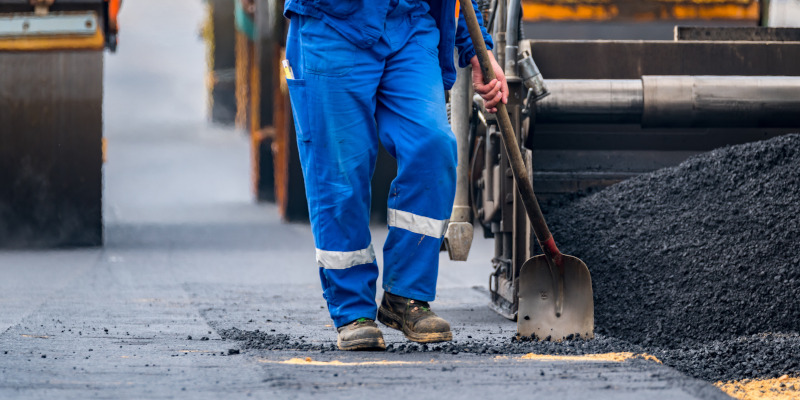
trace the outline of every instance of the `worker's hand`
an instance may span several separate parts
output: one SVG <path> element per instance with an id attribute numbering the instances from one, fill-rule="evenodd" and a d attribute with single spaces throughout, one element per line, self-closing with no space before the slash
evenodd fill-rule
<path id="1" fill-rule="evenodd" d="M 472 71 L 473 85 L 475 92 L 479 94 L 484 100 L 485 108 L 491 113 L 497 113 L 497 105 L 501 100 L 503 104 L 507 104 L 509 89 L 503 70 L 497 62 L 490 50 L 488 53 L 496 77 L 497 78 L 484 85 L 484 77 L 477 56 L 473 56 L 470 60 L 472 67 Z"/>

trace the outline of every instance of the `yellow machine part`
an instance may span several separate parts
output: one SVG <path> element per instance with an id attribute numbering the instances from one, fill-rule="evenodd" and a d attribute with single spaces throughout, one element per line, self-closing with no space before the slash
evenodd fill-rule
<path id="1" fill-rule="evenodd" d="M 66 50 L 103 50 L 105 43 L 105 39 L 102 31 L 98 28 L 92 36 L 83 35 L 32 36 L 4 38 L 0 39 L 0 51 L 6 52 L 23 51 L 43 51 Z"/>
<path id="2" fill-rule="evenodd" d="M 758 21 L 760 12 L 759 1 L 755 0 L 642 0 L 638 1 L 622 0 L 522 0 L 523 12 L 523 18 L 527 21 L 595 21 L 628 20 L 640 21 L 663 20 L 711 19 Z"/>

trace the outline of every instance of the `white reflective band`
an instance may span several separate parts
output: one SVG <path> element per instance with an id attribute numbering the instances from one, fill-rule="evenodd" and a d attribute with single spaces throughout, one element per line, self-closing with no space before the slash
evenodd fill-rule
<path id="1" fill-rule="evenodd" d="M 375 252 L 371 243 L 369 247 L 361 250 L 345 252 L 337 251 L 329 251 L 318 249 L 316 249 L 316 257 L 319 267 L 327 269 L 344 269 L 359 265 L 370 263 L 375 260 Z"/>
<path id="2" fill-rule="evenodd" d="M 393 209 L 388 209 L 388 226 L 395 227 L 407 230 L 411 232 L 428 236 L 435 238 L 443 238 L 450 219 L 442 220 L 438 220 L 414 214 L 404 211 Z"/>

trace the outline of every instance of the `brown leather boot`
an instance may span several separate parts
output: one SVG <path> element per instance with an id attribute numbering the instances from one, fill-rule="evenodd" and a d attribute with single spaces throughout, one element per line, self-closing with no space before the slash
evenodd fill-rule
<path id="1" fill-rule="evenodd" d="M 337 345 L 340 350 L 385 350 L 385 343 L 382 334 L 377 325 L 373 320 L 365 318 L 360 318 L 336 329 L 338 332 Z"/>
<path id="2" fill-rule="evenodd" d="M 449 323 L 445 320 L 439 317 L 432 311 L 428 302 L 414 300 L 385 292 L 378 313 L 378 320 L 390 328 L 401 330 L 408 339 L 415 342 L 426 343 L 448 341 L 452 340 L 452 334 Z"/>

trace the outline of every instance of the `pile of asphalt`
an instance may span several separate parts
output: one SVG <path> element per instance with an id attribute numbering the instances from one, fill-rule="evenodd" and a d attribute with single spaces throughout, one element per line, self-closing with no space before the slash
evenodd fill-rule
<path id="1" fill-rule="evenodd" d="M 583 258 L 592 273 L 595 302 L 596 332 L 653 349 L 662 349 L 661 358 L 694 375 L 707 378 L 745 378 L 797 373 L 800 356 L 800 342 L 796 334 L 800 329 L 800 253 L 797 249 L 800 242 L 800 135 L 794 134 L 759 142 L 727 147 L 692 157 L 678 166 L 639 176 L 553 210 L 546 215 L 562 252 Z M 789 337 L 768 335 L 761 333 L 785 333 Z"/>

